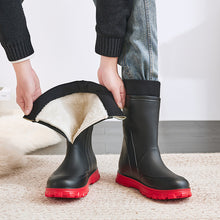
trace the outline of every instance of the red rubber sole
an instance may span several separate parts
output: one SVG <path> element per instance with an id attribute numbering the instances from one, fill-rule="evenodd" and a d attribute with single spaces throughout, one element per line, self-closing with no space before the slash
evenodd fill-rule
<path id="1" fill-rule="evenodd" d="M 96 182 L 100 179 L 100 175 L 98 170 L 96 170 L 89 178 L 88 182 L 87 183 L 84 187 L 78 188 L 67 189 L 65 188 L 46 188 L 45 195 L 47 197 L 65 198 L 80 198 L 84 197 L 88 194 L 89 190 L 89 185 L 90 185 Z"/>
<path id="2" fill-rule="evenodd" d="M 138 189 L 143 195 L 149 198 L 157 200 L 166 200 L 186 198 L 192 196 L 192 194 L 190 188 L 183 189 L 167 190 L 161 190 L 155 189 L 148 187 L 137 181 L 133 179 L 120 174 L 121 173 L 118 173 L 116 178 L 116 182 L 121 185 Z"/>

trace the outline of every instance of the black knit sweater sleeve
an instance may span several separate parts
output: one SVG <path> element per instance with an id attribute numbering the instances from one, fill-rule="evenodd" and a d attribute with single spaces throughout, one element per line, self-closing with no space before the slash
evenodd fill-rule
<path id="1" fill-rule="evenodd" d="M 125 35 L 126 32 L 127 22 L 131 12 L 133 0 L 96 0 L 96 27 L 95 27 L 97 34 L 95 48 L 95 52 L 101 55 L 106 56 L 113 57 L 117 57 L 120 55 Z"/>
<path id="2" fill-rule="evenodd" d="M 96 0 L 96 29 L 97 35 L 95 49 L 96 53 L 106 56 L 114 57 L 118 57 L 120 54 L 126 30 L 127 21 L 131 11 L 131 4 L 132 0 Z M 6 52 L 7 56 L 10 61 L 15 61 L 26 57 L 34 53 L 26 23 L 25 17 L 21 3 L 22 0 L 0 0 L 0 41 Z"/>
<path id="3" fill-rule="evenodd" d="M 26 21 L 21 2 L 21 0 L 0 0 L 0 41 L 6 53 L 9 60 L 10 61 L 15 61 L 26 57 L 29 56 L 34 53 L 34 51 L 31 42 L 29 33 L 27 28 Z"/>

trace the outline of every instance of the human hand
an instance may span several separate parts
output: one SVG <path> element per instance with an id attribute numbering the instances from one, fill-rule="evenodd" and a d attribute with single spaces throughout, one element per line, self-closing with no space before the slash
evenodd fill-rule
<path id="1" fill-rule="evenodd" d="M 100 66 L 97 73 L 98 77 L 99 83 L 104 86 L 112 93 L 116 103 L 118 106 L 118 107 L 122 109 L 124 107 L 125 103 L 125 99 L 126 93 L 125 91 L 124 84 L 118 73 L 117 64 L 118 57 L 111 57 L 101 56 Z"/>
<path id="2" fill-rule="evenodd" d="M 39 80 L 35 72 L 32 68 L 30 61 L 31 60 L 27 60 L 25 61 L 13 64 L 14 69 L 16 73 L 17 82 L 16 95 L 16 101 L 26 116 L 27 115 L 31 112 L 33 106 L 33 102 L 41 95 L 41 91 L 40 84 Z"/>

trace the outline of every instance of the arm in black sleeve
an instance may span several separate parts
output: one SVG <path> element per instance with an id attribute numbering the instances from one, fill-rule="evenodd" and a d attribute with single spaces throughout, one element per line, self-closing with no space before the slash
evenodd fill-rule
<path id="1" fill-rule="evenodd" d="M 95 52 L 101 55 L 106 56 L 113 57 L 117 57 L 120 55 L 125 35 L 127 25 L 127 21 L 130 15 L 132 7 L 132 0 L 96 0 L 96 26 L 95 28 L 97 33 L 95 49 Z"/>
<path id="2" fill-rule="evenodd" d="M 6 53 L 9 60 L 10 61 L 14 61 L 19 60 L 28 56 L 29 56 L 34 53 L 34 51 L 31 42 L 29 32 L 27 28 L 26 21 L 23 9 L 21 4 L 21 0 L 0 0 L 0 41 Z"/>

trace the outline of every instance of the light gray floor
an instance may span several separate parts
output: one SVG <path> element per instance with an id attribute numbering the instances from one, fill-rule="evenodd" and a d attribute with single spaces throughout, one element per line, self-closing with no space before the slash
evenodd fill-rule
<path id="1" fill-rule="evenodd" d="M 220 121 L 162 121 L 159 125 L 159 144 L 161 153 L 189 153 L 220 152 Z M 95 125 L 93 132 L 92 141 L 94 152 L 97 154 L 113 154 L 120 153 L 123 134 L 122 133 L 122 121 L 104 121 L 100 123 Z M 64 154 L 66 149 L 65 140 L 59 144 L 42 149 L 31 153 L 32 154 Z"/>

